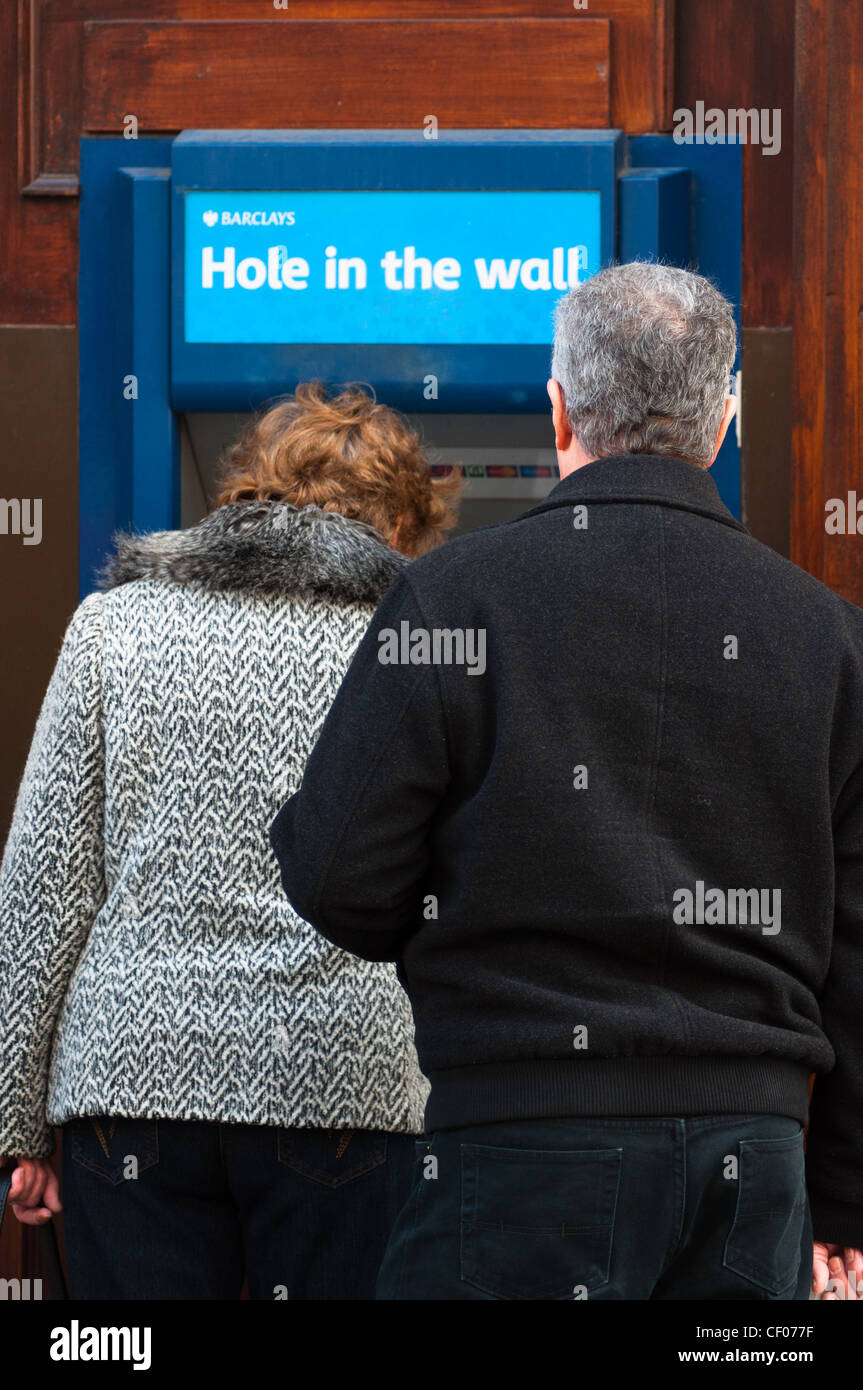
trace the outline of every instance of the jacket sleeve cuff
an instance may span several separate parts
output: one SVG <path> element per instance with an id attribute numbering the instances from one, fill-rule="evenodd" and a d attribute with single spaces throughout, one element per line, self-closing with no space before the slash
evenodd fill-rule
<path id="1" fill-rule="evenodd" d="M 820 1196 L 810 1189 L 809 1196 L 813 1227 L 813 1237 L 815 1241 L 863 1249 L 863 1207 L 855 1204 L 846 1203 Z"/>
<path id="2" fill-rule="evenodd" d="M 53 1154 L 56 1146 L 53 1128 L 47 1125 L 41 1126 L 20 1126 L 14 1127 L 7 1125 L 0 1129 L 0 1156 L 19 1158 L 47 1158 Z"/>

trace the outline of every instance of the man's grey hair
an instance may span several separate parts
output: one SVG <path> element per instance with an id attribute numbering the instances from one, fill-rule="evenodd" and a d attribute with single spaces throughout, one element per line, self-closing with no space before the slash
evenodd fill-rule
<path id="1" fill-rule="evenodd" d="M 673 455 L 707 466 L 712 459 L 736 350 L 736 329 L 731 304 L 705 277 L 682 269 L 646 262 L 633 262 L 602 270 L 568 293 L 556 306 L 552 374 L 564 392 L 568 418 L 578 444 L 592 458 L 634 453 Z"/>

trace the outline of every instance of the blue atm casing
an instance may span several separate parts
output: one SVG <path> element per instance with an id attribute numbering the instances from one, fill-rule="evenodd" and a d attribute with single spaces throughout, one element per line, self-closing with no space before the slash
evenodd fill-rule
<path id="1" fill-rule="evenodd" d="M 413 413 L 545 411 L 554 300 L 564 291 L 559 256 L 578 242 L 583 276 L 618 259 L 659 259 L 700 269 L 740 305 L 741 147 L 680 145 L 669 136 L 625 137 L 618 131 L 450 131 L 429 142 L 420 131 L 187 131 L 175 138 L 83 139 L 80 278 L 80 568 L 82 593 L 90 589 L 116 529 L 158 529 L 179 525 L 181 413 L 252 410 L 307 378 L 369 381 L 383 401 Z M 408 235 L 434 262 L 435 285 L 423 288 L 420 265 L 411 290 L 385 288 L 407 270 L 384 269 L 377 251 L 403 251 Z M 541 264 L 525 264 L 511 290 L 481 288 L 494 256 L 508 267 L 521 249 L 548 258 L 557 246 L 555 284 L 549 292 Z M 739 450 L 733 430 L 713 468 L 725 504 L 739 514 Z M 323 276 L 333 276 L 344 251 L 346 284 L 324 293 Z M 214 281 L 203 293 L 196 277 L 204 255 Z M 331 343 L 324 341 L 328 322 L 339 321 Z"/>

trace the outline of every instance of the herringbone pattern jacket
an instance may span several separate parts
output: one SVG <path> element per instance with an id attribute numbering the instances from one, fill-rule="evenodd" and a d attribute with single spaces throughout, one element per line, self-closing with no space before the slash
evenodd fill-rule
<path id="1" fill-rule="evenodd" d="M 100 591 L 84 600 L 70 623 L 33 739 L 0 877 L 0 1154 L 45 1156 L 54 1148 L 51 1126 L 76 1115 L 105 1114 L 293 1126 L 421 1131 L 426 1084 L 416 1064 L 411 1009 L 390 965 L 371 965 L 331 945 L 294 913 L 282 891 L 266 832 L 281 804 L 299 786 L 307 756 L 373 608 L 404 563 L 368 528 L 334 515 L 273 502 L 231 504 L 187 531 L 123 538 Z"/>

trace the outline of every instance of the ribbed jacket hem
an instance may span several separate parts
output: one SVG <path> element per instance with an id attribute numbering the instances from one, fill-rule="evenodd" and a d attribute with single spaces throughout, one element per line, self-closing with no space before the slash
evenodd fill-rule
<path id="1" fill-rule="evenodd" d="M 426 1132 L 498 1122 L 588 1116 L 678 1116 L 716 1114 L 776 1114 L 790 1116 L 805 1125 L 808 1119 L 809 1070 L 797 1063 L 768 1058 L 711 1058 L 659 1056 L 604 1059 L 542 1060 L 481 1065 L 430 1072 L 431 1091 L 425 1113 Z"/>
<path id="2" fill-rule="evenodd" d="M 346 1107 L 287 1107 L 281 1111 L 249 1107 L 241 1109 L 212 1103 L 153 1102 L 142 1092 L 136 1096 L 106 1089 L 97 1093 L 67 1094 L 61 1103 L 57 1101 L 47 1107 L 46 1117 L 52 1126 L 61 1127 L 70 1120 L 91 1116 L 114 1116 L 136 1120 L 150 1119 L 190 1123 L 215 1124 L 277 1128 L 367 1130 L 385 1133 L 418 1135 L 423 1132 L 422 1101 L 398 1112 L 378 1106 L 354 1109 Z M 0 1153 L 16 1151 L 0 1149 Z"/>
<path id="3" fill-rule="evenodd" d="M 823 1198 L 817 1190 L 813 1190 L 812 1183 L 808 1181 L 808 1191 L 813 1227 L 813 1239 L 823 1243 L 863 1248 L 863 1211 L 859 1205 L 837 1201 L 830 1198 Z"/>

